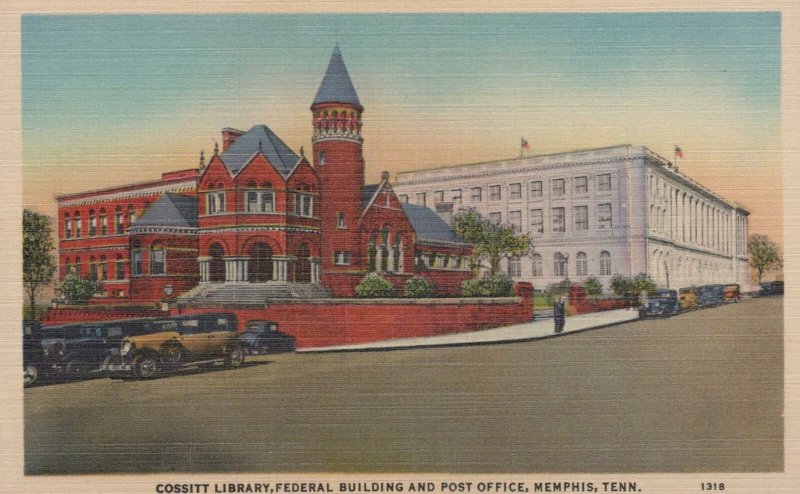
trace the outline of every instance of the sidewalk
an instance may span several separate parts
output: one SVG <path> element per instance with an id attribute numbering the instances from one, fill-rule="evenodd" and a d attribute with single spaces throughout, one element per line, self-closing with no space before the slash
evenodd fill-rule
<path id="1" fill-rule="evenodd" d="M 575 316 L 566 318 L 564 331 L 559 334 L 554 334 L 554 323 L 552 319 L 543 320 L 492 329 L 436 336 L 397 339 L 358 344 L 300 349 L 295 350 L 299 353 L 332 352 L 345 351 L 372 351 L 449 346 L 469 345 L 527 341 L 558 336 L 611 325 L 638 319 L 638 312 L 634 309 L 620 309 Z"/>

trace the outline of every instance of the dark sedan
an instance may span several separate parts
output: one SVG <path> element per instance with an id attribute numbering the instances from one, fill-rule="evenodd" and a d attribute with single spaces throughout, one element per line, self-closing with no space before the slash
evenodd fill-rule
<path id="1" fill-rule="evenodd" d="M 239 339 L 244 342 L 249 353 L 253 355 L 260 355 L 291 352 L 295 350 L 296 346 L 295 338 L 289 335 L 277 330 L 277 323 L 266 321 L 253 321 L 247 324 L 246 330 L 239 335 Z"/>

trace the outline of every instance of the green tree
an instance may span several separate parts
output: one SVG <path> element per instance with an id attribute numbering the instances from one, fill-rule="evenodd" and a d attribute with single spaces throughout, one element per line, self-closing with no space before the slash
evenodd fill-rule
<path id="1" fill-rule="evenodd" d="M 750 264 L 756 272 L 758 277 L 758 283 L 761 284 L 764 273 L 782 268 L 783 262 L 779 247 L 765 235 L 757 234 L 751 234 L 748 240 L 748 248 L 750 260 Z"/>
<path id="2" fill-rule="evenodd" d="M 602 294 L 602 284 L 597 278 L 593 277 L 589 277 L 584 280 L 583 284 L 587 291 L 587 295 L 592 297 L 598 296 Z"/>
<path id="3" fill-rule="evenodd" d="M 92 296 L 100 291 L 98 285 L 95 281 L 84 279 L 74 273 L 68 273 L 60 285 L 63 295 L 69 304 L 82 304 L 87 303 Z"/>
<path id="4" fill-rule="evenodd" d="M 355 288 L 355 293 L 358 298 L 386 298 L 395 297 L 396 295 L 393 284 L 377 273 L 373 272 L 363 277 L 359 283 Z"/>
<path id="5" fill-rule="evenodd" d="M 53 247 L 51 222 L 47 216 L 25 209 L 23 213 L 23 283 L 31 308 L 31 317 L 36 319 L 36 294 L 38 289 L 50 283 L 56 271 L 56 265 L 51 253 Z"/>
<path id="6" fill-rule="evenodd" d="M 648 295 L 652 295 L 656 290 L 656 285 L 646 273 L 640 273 L 634 277 L 626 277 L 618 274 L 613 277 L 610 284 L 612 290 L 616 295 L 632 299 L 637 299 L 642 291 L 645 291 Z"/>
<path id="7" fill-rule="evenodd" d="M 469 209 L 461 211 L 454 216 L 454 231 L 462 238 L 473 246 L 473 251 L 470 261 L 474 272 L 482 266 L 482 260 L 488 261 L 489 275 L 494 276 L 499 270 L 499 264 L 503 258 L 526 255 L 531 249 L 531 238 L 527 235 L 520 234 L 510 225 L 497 225 L 484 218 L 475 210 Z"/>

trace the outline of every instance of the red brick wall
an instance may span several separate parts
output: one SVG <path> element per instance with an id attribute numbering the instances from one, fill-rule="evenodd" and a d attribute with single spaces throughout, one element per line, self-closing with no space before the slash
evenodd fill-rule
<path id="1" fill-rule="evenodd" d="M 136 318 L 165 316 L 165 313 L 156 308 L 143 306 L 126 308 L 118 307 L 110 307 L 106 308 L 93 306 L 92 307 L 70 308 L 48 309 L 42 316 L 41 320 L 42 324 L 47 326 L 60 324 L 82 322 L 113 320 Z"/>

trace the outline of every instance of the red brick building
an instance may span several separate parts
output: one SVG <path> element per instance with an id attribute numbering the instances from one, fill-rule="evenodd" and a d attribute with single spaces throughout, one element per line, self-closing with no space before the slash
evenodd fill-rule
<path id="1" fill-rule="evenodd" d="M 431 209 L 399 202 L 385 172 L 379 184 L 364 185 L 365 163 L 363 156 L 362 117 L 363 109 L 337 46 L 312 104 L 312 155 L 308 159 L 301 148 L 298 155 L 265 125 L 257 125 L 246 131 L 229 128 L 222 129 L 222 149 L 216 149 L 206 166 L 202 153 L 199 168 L 164 174 L 161 180 L 58 197 L 61 277 L 70 271 L 99 281 L 105 293 L 98 301 L 150 302 L 180 295 L 184 300 L 229 301 L 246 292 L 258 297 L 280 296 L 287 297 L 353 296 L 354 287 L 367 272 L 379 272 L 401 289 L 407 278 L 417 274 L 432 280 L 439 294 L 457 294 L 462 281 L 472 276 L 466 259 L 471 250 Z M 230 290 L 247 284 L 247 290 Z"/>

